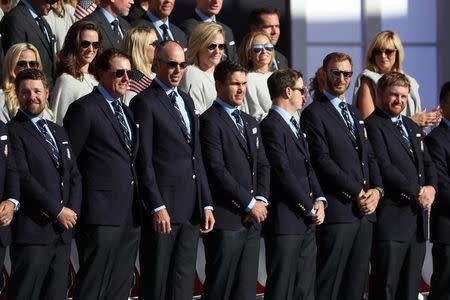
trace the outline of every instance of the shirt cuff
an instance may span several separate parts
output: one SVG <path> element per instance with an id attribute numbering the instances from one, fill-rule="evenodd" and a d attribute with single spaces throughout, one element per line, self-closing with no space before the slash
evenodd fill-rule
<path id="1" fill-rule="evenodd" d="M 250 202 L 247 207 L 246 207 L 244 211 L 246 212 L 250 212 L 256 202 L 256 199 L 254 198 L 252 198 Z"/>
<path id="2" fill-rule="evenodd" d="M 256 198 L 254 199 L 265 202 L 265 204 L 269 205 L 267 204 L 269 204 L 267 199 L 263 196 L 260 196 L 258 195 L 254 197 Z"/>
<path id="3" fill-rule="evenodd" d="M 6 200 L 10 201 L 15 204 L 14 212 L 17 212 L 19 210 L 20 206 L 20 202 L 18 200 L 11 198 L 10 198 Z"/>
<path id="4" fill-rule="evenodd" d="M 324 208 L 327 208 L 328 207 L 328 203 L 325 197 L 319 197 L 315 199 L 315 202 L 320 201 L 322 201 L 324 205 Z"/>
<path id="5" fill-rule="evenodd" d="M 215 209 L 211 206 L 206 206 L 205 205 L 204 210 L 209 210 L 213 211 Z"/>
<path id="6" fill-rule="evenodd" d="M 167 206 L 163 205 L 161 206 L 160 206 L 151 211 L 151 214 L 153 214 L 161 210 L 167 208 L 165 207 Z"/>
<path id="7" fill-rule="evenodd" d="M 56 218 L 58 218 L 62 212 L 64 208 L 64 206 L 58 214 L 57 214 Z"/>

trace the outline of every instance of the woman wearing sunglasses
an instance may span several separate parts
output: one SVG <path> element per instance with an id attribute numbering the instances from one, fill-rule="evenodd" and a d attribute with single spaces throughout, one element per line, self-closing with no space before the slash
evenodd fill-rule
<path id="1" fill-rule="evenodd" d="M 136 95 L 148 87 L 149 87 L 155 75 L 151 70 L 154 57 L 155 49 L 158 43 L 158 38 L 154 29 L 147 26 L 139 26 L 127 30 L 121 43 L 121 49 L 129 55 L 131 62 L 132 74 L 129 78 L 130 82 L 130 87 L 123 99 L 124 103 L 128 105 L 131 99 Z"/>
<path id="2" fill-rule="evenodd" d="M 8 50 L 4 58 L 3 65 L 3 75 L 2 90 L 0 90 L 0 119 L 5 123 L 15 116 L 20 107 L 15 88 L 15 79 L 17 74 L 24 69 L 33 68 L 42 71 L 42 63 L 37 49 L 32 44 L 26 43 L 19 43 L 11 46 Z M 47 104 L 44 115 L 45 119 L 53 120 L 54 116 Z"/>
<path id="3" fill-rule="evenodd" d="M 80 21 L 73 24 L 66 36 L 63 47 L 60 53 L 60 59 L 57 66 L 57 79 L 52 94 L 51 102 L 52 108 L 56 115 L 56 123 L 62 126 L 64 116 L 70 104 L 79 98 L 91 92 L 98 83 L 93 74 L 95 59 L 101 50 L 101 35 L 97 27 L 93 22 L 87 21 Z"/>
<path id="4" fill-rule="evenodd" d="M 382 31 L 377 34 L 367 50 L 366 61 L 366 67 L 356 80 L 353 97 L 353 103 L 361 111 L 363 118 L 367 118 L 374 110 L 377 103 L 376 98 L 376 86 L 379 79 L 385 74 L 393 71 L 402 72 L 402 65 L 404 57 L 404 50 L 398 34 L 392 31 Z M 440 113 L 438 108 L 429 112 L 421 111 L 421 102 L 418 90 L 419 86 L 415 79 L 405 74 L 411 83 L 411 87 L 406 107 L 402 113 L 415 121 L 421 127 L 436 125 L 440 122 Z"/>
<path id="5" fill-rule="evenodd" d="M 274 47 L 271 43 L 270 37 L 264 32 L 251 32 L 244 37 L 239 52 L 240 63 L 247 68 L 249 72 L 247 76 L 247 87 L 246 96 L 242 110 L 253 116 L 260 122 L 267 114 L 272 104 L 272 103 L 267 85 L 267 79 L 272 73 L 272 64 Z"/>
<path id="6" fill-rule="evenodd" d="M 223 27 L 215 23 L 201 23 L 195 27 L 190 37 L 187 55 L 187 60 L 188 64 L 183 77 L 180 83 L 179 88 L 189 94 L 192 98 L 197 112 L 200 114 L 210 107 L 217 96 L 213 74 L 216 66 L 221 62 L 224 56 L 225 42 L 225 33 Z"/>

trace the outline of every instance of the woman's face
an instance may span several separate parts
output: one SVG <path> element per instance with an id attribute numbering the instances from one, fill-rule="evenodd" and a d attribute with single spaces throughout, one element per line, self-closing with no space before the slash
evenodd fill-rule
<path id="1" fill-rule="evenodd" d="M 149 43 L 147 46 L 147 52 L 146 50 L 148 60 L 150 64 L 152 64 L 154 59 L 154 57 L 155 49 L 158 43 L 158 38 L 155 32 L 153 30 L 150 34 L 150 38 Z"/>
<path id="2" fill-rule="evenodd" d="M 391 71 L 396 61 L 397 51 L 394 45 L 394 43 L 390 42 L 389 42 L 382 46 L 384 46 L 385 47 L 373 49 L 373 54 L 375 59 L 375 63 L 379 71 L 379 73 L 383 74 L 387 73 Z"/>
<path id="3" fill-rule="evenodd" d="M 37 62 L 37 58 L 35 52 L 31 50 L 27 49 L 27 50 L 22 51 L 17 62 L 14 70 L 14 74 L 16 75 L 21 71 L 25 69 L 32 68 L 39 68 L 39 63 Z"/>
<path id="4" fill-rule="evenodd" d="M 78 52 L 81 64 L 82 65 L 90 64 L 93 61 L 97 54 L 99 46 L 100 46 L 98 34 L 95 30 L 85 30 L 81 32 L 80 39 L 80 44 Z"/>
<path id="5" fill-rule="evenodd" d="M 204 48 L 200 49 L 198 53 L 199 66 L 208 69 L 217 66 L 220 62 L 222 58 L 225 49 L 225 45 L 224 36 L 218 32 L 214 38 L 211 43 Z"/>
<path id="6" fill-rule="evenodd" d="M 251 48 L 249 50 L 249 58 L 252 62 L 252 66 L 253 70 L 264 68 L 268 68 L 271 62 L 274 49 L 270 41 L 265 35 L 259 35 L 254 38 Z"/>

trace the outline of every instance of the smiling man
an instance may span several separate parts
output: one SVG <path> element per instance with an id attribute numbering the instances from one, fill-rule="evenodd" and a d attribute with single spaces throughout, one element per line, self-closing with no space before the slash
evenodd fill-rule
<path id="1" fill-rule="evenodd" d="M 361 115 L 354 107 L 346 103 L 345 94 L 350 84 L 352 76 L 352 60 L 346 53 L 332 52 L 324 58 L 322 67 L 326 77 L 324 91 L 313 91 L 320 94 L 317 100 L 307 107 L 302 114 L 301 119 L 302 129 L 306 134 L 313 166 L 328 203 L 324 224 L 318 227 L 316 235 L 317 241 L 317 300 L 360 300 L 363 296 L 365 282 L 368 274 L 372 240 L 372 224 L 375 220 L 375 210 L 379 200 L 383 193 L 382 184 L 378 166 L 371 147 Z"/>
<path id="2" fill-rule="evenodd" d="M 367 119 L 367 128 L 370 139 L 377 157 L 386 191 L 386 195 L 377 210 L 377 220 L 373 246 L 374 254 L 372 274 L 373 283 L 370 293 L 370 299 L 416 299 L 418 294 L 422 267 L 425 255 L 425 241 L 428 237 L 429 214 L 437 189 L 437 177 L 434 165 L 423 142 L 420 128 L 409 118 L 401 116 L 401 112 L 405 109 L 410 88 L 410 82 L 403 73 L 391 72 L 383 75 L 378 82 L 377 91 L 378 107 Z"/>
<path id="3" fill-rule="evenodd" d="M 77 157 L 78 167 L 83 178 L 83 200 L 82 215 L 76 238 L 80 264 L 75 295 L 75 299 L 127 299 L 133 284 L 133 275 L 138 246 L 140 217 L 140 204 L 137 191 L 137 182 L 134 164 L 138 146 L 138 132 L 131 112 L 127 106 L 122 103 L 122 99 L 128 89 L 131 72 L 130 60 L 126 54 L 116 49 L 108 49 L 97 57 L 96 76 L 99 84 L 92 92 L 72 103 L 69 107 L 63 122 L 73 144 L 74 153 Z"/>
<path id="4" fill-rule="evenodd" d="M 138 122 L 141 143 L 137 162 L 141 193 L 145 206 L 141 239 L 140 252 L 141 287 L 140 296 L 141 300 L 165 299 L 192 300 L 199 233 L 206 233 L 212 230 L 214 225 L 211 197 L 203 164 L 199 136 L 199 122 L 192 99 L 178 88 L 186 66 L 183 48 L 176 41 L 164 41 L 157 46 L 153 66 L 156 76 L 150 87 L 131 99 L 130 106 Z"/>

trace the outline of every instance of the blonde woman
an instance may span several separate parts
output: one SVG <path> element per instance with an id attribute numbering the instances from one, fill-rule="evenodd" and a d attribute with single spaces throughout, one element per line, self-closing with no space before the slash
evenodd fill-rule
<path id="1" fill-rule="evenodd" d="M 131 59 L 131 65 L 133 73 L 132 77 L 130 79 L 130 90 L 125 95 L 123 100 L 126 105 L 128 105 L 131 99 L 150 85 L 155 75 L 151 70 L 154 57 L 154 52 L 159 40 L 154 29 L 146 26 L 138 26 L 127 30 L 121 43 L 121 49 L 128 54 Z"/>
<path id="2" fill-rule="evenodd" d="M 75 8 L 69 0 L 59 0 L 55 9 L 51 10 L 48 15 L 44 16 L 45 20 L 46 20 L 55 36 L 55 42 L 56 52 L 58 52 L 62 49 L 66 35 L 69 29 L 75 21 Z"/>
<path id="3" fill-rule="evenodd" d="M 188 65 L 184 75 L 180 83 L 179 88 L 187 93 L 192 97 L 197 113 L 200 114 L 210 107 L 217 96 L 213 74 L 216 66 L 221 62 L 224 56 L 225 46 L 225 33 L 222 26 L 211 22 L 206 23 L 201 23 L 195 27 L 190 37 L 187 55 L 187 61 Z"/>
<path id="4" fill-rule="evenodd" d="M 404 58 L 404 48 L 398 34 L 392 31 L 382 31 L 377 34 L 371 43 L 367 51 L 366 58 L 366 67 L 356 80 L 353 96 L 353 103 L 361 111 L 363 118 L 367 118 L 374 110 L 377 104 L 376 95 L 376 86 L 379 79 L 385 74 L 393 71 L 404 73 L 402 69 L 402 65 Z M 421 100 L 419 94 L 419 85 L 416 80 L 405 73 L 410 82 L 411 86 L 406 107 L 402 114 L 411 118 L 421 127 L 432 125 L 437 125 L 440 121 L 440 114 L 438 109 L 428 112 L 421 111 Z"/>
<path id="5" fill-rule="evenodd" d="M 3 63 L 3 75 L 2 90 L 0 90 L 0 119 L 6 123 L 16 115 L 20 107 L 17 95 L 15 90 L 15 86 L 14 82 L 17 74 L 21 71 L 28 68 L 34 68 L 42 71 L 42 62 L 37 49 L 32 44 L 26 43 L 19 43 L 11 46 L 6 53 Z M 47 102 L 44 114 L 44 118 L 53 121 L 54 119 L 54 115 L 48 107 L 48 103 Z"/>
<path id="6" fill-rule="evenodd" d="M 251 115 L 260 121 L 266 116 L 272 104 L 267 84 L 267 80 L 272 73 L 272 66 L 274 47 L 268 34 L 262 31 L 260 32 L 251 32 L 244 37 L 239 50 L 239 58 L 242 65 L 247 68 L 249 72 L 247 76 L 247 87 L 246 96 L 242 110 Z"/>

